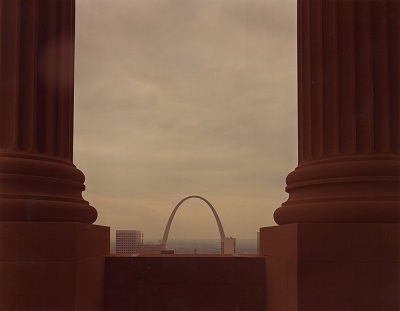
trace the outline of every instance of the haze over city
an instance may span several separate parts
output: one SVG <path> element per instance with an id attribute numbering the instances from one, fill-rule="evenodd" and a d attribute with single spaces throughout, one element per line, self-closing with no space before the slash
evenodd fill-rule
<path id="1" fill-rule="evenodd" d="M 161 238 L 168 218 L 176 204 L 187 195 L 201 195 L 212 203 L 221 219 L 226 235 L 241 238 L 255 238 L 258 228 L 273 225 L 273 211 L 288 199 L 284 190 L 286 175 L 295 168 L 297 162 L 296 145 L 297 136 L 296 35 L 296 0 L 264 0 L 170 1 L 85 0 L 76 2 L 75 115 L 74 163 L 86 176 L 84 197 L 98 210 L 99 217 L 96 223 L 110 226 L 112 231 L 119 229 L 139 229 L 149 238 Z M 199 200 L 189 200 L 178 210 L 170 232 L 170 238 L 220 238 L 213 214 L 205 203 Z"/>

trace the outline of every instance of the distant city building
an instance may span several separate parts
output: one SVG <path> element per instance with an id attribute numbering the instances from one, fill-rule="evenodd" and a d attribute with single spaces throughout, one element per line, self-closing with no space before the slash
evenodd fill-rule
<path id="1" fill-rule="evenodd" d="M 162 244 L 145 243 L 141 243 L 139 249 L 139 253 L 142 254 L 161 254 L 162 246 Z"/>
<path id="2" fill-rule="evenodd" d="M 228 237 L 226 238 L 221 238 L 221 253 L 224 254 L 235 254 L 236 252 L 236 238 Z"/>
<path id="3" fill-rule="evenodd" d="M 175 254 L 175 251 L 173 250 L 161 250 L 161 254 Z"/>
<path id="4" fill-rule="evenodd" d="M 119 254 L 161 254 L 162 244 L 147 243 L 143 243 L 143 234 L 138 230 L 116 230 L 116 253 Z"/>
<path id="5" fill-rule="evenodd" d="M 141 231 L 135 230 L 117 230 L 116 233 L 116 253 L 119 254 L 135 254 L 140 252 L 140 248 L 142 243 L 141 237 L 142 239 Z"/>
<path id="6" fill-rule="evenodd" d="M 259 256 L 260 252 L 260 232 L 257 232 L 257 253 Z"/>

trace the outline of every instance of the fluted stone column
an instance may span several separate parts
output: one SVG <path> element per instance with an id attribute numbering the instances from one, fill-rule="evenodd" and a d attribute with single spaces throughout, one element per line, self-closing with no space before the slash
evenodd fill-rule
<path id="1" fill-rule="evenodd" d="M 97 218 L 97 211 L 82 198 L 84 175 L 73 164 L 74 48 L 75 0 L 0 0 L 0 297 L 0 310 L 102 310 L 105 256 L 109 251 L 109 228 L 92 224 Z"/>
<path id="2" fill-rule="evenodd" d="M 288 201 L 275 211 L 274 217 L 279 226 L 260 228 L 260 254 L 266 257 L 266 309 L 287 311 L 334 310 L 352 311 L 400 310 L 400 284 L 399 280 L 400 266 L 399 252 L 400 238 L 399 210 L 400 206 L 399 162 L 400 64 L 400 0 L 298 0 L 298 123 L 299 127 L 298 166 L 287 178 Z"/>
<path id="3" fill-rule="evenodd" d="M 74 46 L 75 0 L 0 0 L 0 38 L 1 42 L 0 63 L 1 76 L 0 91 L 0 221 L 52 221 L 94 223 L 98 213 L 82 197 L 84 175 L 73 165 L 73 113 L 74 91 Z"/>
<path id="4" fill-rule="evenodd" d="M 274 218 L 278 224 L 323 222 L 338 223 L 382 223 L 399 222 L 400 120 L 400 0 L 299 0 L 298 9 L 298 73 L 299 127 L 298 166 L 287 178 L 288 201 L 275 211 Z"/>

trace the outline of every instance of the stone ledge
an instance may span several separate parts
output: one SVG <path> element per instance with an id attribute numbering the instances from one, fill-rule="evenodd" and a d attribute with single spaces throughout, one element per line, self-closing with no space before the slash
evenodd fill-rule
<path id="1" fill-rule="evenodd" d="M 191 255 L 187 256 L 181 255 L 138 256 L 132 257 L 111 255 L 106 257 L 105 287 L 105 310 L 241 310 L 264 310 L 265 258 L 260 256 L 247 256 Z"/>
<path id="2" fill-rule="evenodd" d="M 48 261 L 50 262 L 59 261 L 63 262 L 80 260 L 104 255 L 109 253 L 110 231 L 108 227 L 79 223 L 57 222 L 0 222 L 0 262 L 17 261 L 29 262 Z"/>
<path id="3" fill-rule="evenodd" d="M 399 224 L 353 223 L 334 224 L 308 223 L 287 225 L 265 228 L 261 228 L 260 237 L 261 245 L 260 249 L 265 258 L 266 310 L 283 311 L 374 311 L 378 310 L 397 311 L 400 307 L 400 282 L 399 243 L 400 229 Z"/>
<path id="4" fill-rule="evenodd" d="M 304 223 L 300 224 L 291 224 L 272 227 L 260 228 L 260 251 L 261 255 L 296 261 L 331 261 L 354 262 L 400 262 L 400 224 L 386 223 Z"/>

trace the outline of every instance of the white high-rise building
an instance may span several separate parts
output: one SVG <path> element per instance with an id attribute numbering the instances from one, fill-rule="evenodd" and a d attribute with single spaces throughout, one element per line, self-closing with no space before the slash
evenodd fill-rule
<path id="1" fill-rule="evenodd" d="M 235 254 L 236 252 L 236 238 L 228 237 L 226 238 L 222 238 L 221 241 L 221 253 L 224 254 Z"/>
<path id="2" fill-rule="evenodd" d="M 119 254 L 135 254 L 140 252 L 140 247 L 142 242 L 142 238 L 141 231 L 135 230 L 117 230 L 116 233 L 116 253 Z"/>

